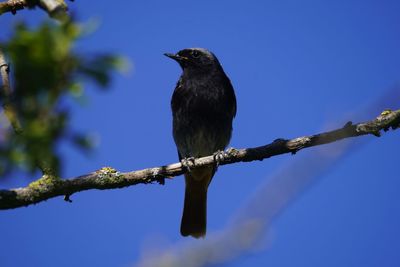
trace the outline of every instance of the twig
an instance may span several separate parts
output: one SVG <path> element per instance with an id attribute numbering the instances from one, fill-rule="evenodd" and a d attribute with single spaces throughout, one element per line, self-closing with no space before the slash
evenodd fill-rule
<path id="1" fill-rule="evenodd" d="M 60 19 L 64 17 L 65 17 L 68 8 L 64 0 L 39 0 L 39 6 L 47 12 L 51 17 Z"/>
<path id="2" fill-rule="evenodd" d="M 29 8 L 33 8 L 37 6 L 44 10 L 52 17 L 59 18 L 65 15 L 68 8 L 64 0 L 8 0 L 0 3 L 0 15 L 7 12 L 10 12 L 15 15 L 17 11 L 22 9 Z"/>
<path id="3" fill-rule="evenodd" d="M 28 7 L 28 5 L 27 1 L 23 0 L 8 0 L 8 1 L 0 3 L 0 15 L 7 12 L 10 12 L 15 15 L 17 10 L 20 10 Z"/>
<path id="4" fill-rule="evenodd" d="M 146 184 L 156 182 L 163 183 L 164 177 L 171 178 L 182 174 L 186 171 L 181 163 L 175 163 L 170 165 L 123 173 L 117 171 L 110 167 L 106 167 L 92 173 L 70 179 L 64 180 L 54 176 L 46 175 L 26 187 L 7 190 L 0 190 L 0 209 L 9 209 L 16 208 L 33 204 L 58 196 L 66 196 L 65 199 L 70 201 L 70 196 L 75 193 L 86 190 L 97 189 L 101 190 L 126 187 L 138 184 Z M 260 160 L 281 154 L 290 153 L 294 154 L 300 150 L 305 148 L 334 142 L 342 139 L 364 135 L 372 134 L 376 136 L 380 136 L 380 130 L 398 129 L 400 125 L 400 110 L 394 111 L 386 110 L 374 120 L 353 125 L 350 121 L 343 127 L 339 129 L 314 135 L 301 137 L 289 140 L 283 139 L 278 139 L 267 145 L 254 148 L 240 149 L 229 148 L 225 156 L 219 161 L 219 165 L 231 164 L 237 162 L 247 162 L 256 160 Z M 194 160 L 194 165 L 190 168 L 196 168 L 207 165 L 215 164 L 215 156 L 211 155 L 210 156 L 199 158 Z"/>

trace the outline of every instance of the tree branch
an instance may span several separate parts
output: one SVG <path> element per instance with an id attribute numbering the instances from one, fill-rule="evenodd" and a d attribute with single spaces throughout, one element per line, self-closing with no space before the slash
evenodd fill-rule
<path id="1" fill-rule="evenodd" d="M 15 15 L 17 11 L 22 9 L 29 8 L 33 8 L 37 6 L 41 8 L 47 12 L 50 16 L 58 18 L 64 15 L 68 8 L 64 0 L 8 0 L 0 3 L 0 15 L 7 12 L 10 12 Z"/>
<path id="2" fill-rule="evenodd" d="M 9 66 L 6 61 L 3 53 L 1 49 L 0 50 L 0 73 L 2 80 L 2 91 L 4 91 L 4 95 L 8 98 L 11 94 L 11 89 L 9 81 Z"/>
<path id="3" fill-rule="evenodd" d="M 8 0 L 8 1 L 0 3 L 0 15 L 7 12 L 11 12 L 12 14 L 16 14 L 16 11 L 19 10 L 23 9 L 28 7 L 28 2 L 24 0 Z"/>
<path id="4" fill-rule="evenodd" d="M 157 167 L 123 173 L 117 171 L 110 167 L 105 167 L 95 172 L 70 179 L 64 180 L 54 176 L 49 175 L 45 175 L 30 184 L 26 187 L 7 190 L 0 190 L 0 209 L 10 209 L 34 204 L 58 196 L 65 196 L 64 199 L 70 202 L 70 196 L 75 193 L 86 190 L 97 189 L 101 190 L 119 188 L 140 184 L 146 184 L 156 182 L 163 184 L 165 177 L 170 178 L 183 174 L 186 170 L 181 163 L 175 163 L 165 166 Z M 278 139 L 271 143 L 260 147 L 243 149 L 228 149 L 224 154 L 223 158 L 219 160 L 219 165 L 224 165 L 239 162 L 246 162 L 263 159 L 282 154 L 289 153 L 295 154 L 299 150 L 309 147 L 326 144 L 347 138 L 371 134 L 379 137 L 381 130 L 388 131 L 391 127 L 393 130 L 400 127 L 400 110 L 395 111 L 387 110 L 379 115 L 376 119 L 366 122 L 353 125 L 350 121 L 340 129 L 309 136 L 305 136 L 289 140 L 283 139 Z M 204 157 L 195 159 L 192 168 L 194 169 L 203 166 L 215 164 L 216 160 L 214 155 Z"/>
<path id="5" fill-rule="evenodd" d="M 11 98 L 12 92 L 9 79 L 9 66 L 6 61 L 3 53 L 1 49 L 0 50 L 0 74 L 2 82 L 2 86 L 0 92 L 0 96 L 3 96 L 3 106 L 5 114 L 7 118 L 11 124 L 14 130 L 17 134 L 21 134 L 22 130 L 20 123 L 19 123 L 15 107 L 12 103 Z"/>

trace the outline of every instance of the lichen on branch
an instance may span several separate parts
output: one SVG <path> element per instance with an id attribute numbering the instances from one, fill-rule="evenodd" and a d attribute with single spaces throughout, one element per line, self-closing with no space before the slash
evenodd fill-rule
<path id="1" fill-rule="evenodd" d="M 138 184 L 145 184 L 157 182 L 162 184 L 165 178 L 171 178 L 182 174 L 188 170 L 180 163 L 174 163 L 169 165 L 122 173 L 110 167 L 105 167 L 95 172 L 70 179 L 62 179 L 56 176 L 46 175 L 35 181 L 26 187 L 6 190 L 0 190 L 0 209 L 11 209 L 38 203 L 51 198 L 59 196 L 65 196 L 64 200 L 70 202 L 70 196 L 75 193 L 87 190 L 96 189 L 102 190 L 109 189 L 126 187 Z M 241 149 L 228 149 L 218 163 L 220 166 L 237 162 L 247 162 L 257 160 L 262 160 L 270 157 L 288 153 L 294 154 L 305 148 L 335 142 L 343 139 L 365 135 L 371 135 L 380 136 L 382 130 L 387 131 L 390 129 L 394 130 L 400 128 L 400 110 L 385 110 L 375 119 L 367 122 L 355 124 L 348 122 L 341 128 L 335 130 L 313 135 L 300 137 L 292 139 L 277 139 L 271 143 L 260 147 Z M 217 163 L 214 155 L 204 157 L 195 159 L 194 164 L 191 168 L 196 168 Z"/>

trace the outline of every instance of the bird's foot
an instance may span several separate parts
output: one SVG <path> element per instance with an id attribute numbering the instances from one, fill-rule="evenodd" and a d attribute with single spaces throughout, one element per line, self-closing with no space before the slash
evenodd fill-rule
<path id="1" fill-rule="evenodd" d="M 227 156 L 228 156 L 226 152 L 222 150 L 220 150 L 216 151 L 213 155 L 214 160 L 216 163 L 216 167 L 218 167 L 221 161 L 224 161 Z"/>
<path id="2" fill-rule="evenodd" d="M 181 161 L 181 163 L 183 167 L 184 168 L 189 172 L 191 172 L 191 168 L 195 166 L 195 158 L 193 157 L 186 157 L 188 158 L 183 158 Z"/>

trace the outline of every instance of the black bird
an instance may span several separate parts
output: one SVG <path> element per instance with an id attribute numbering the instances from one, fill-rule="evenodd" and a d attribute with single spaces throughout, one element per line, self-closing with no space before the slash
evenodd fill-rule
<path id="1" fill-rule="evenodd" d="M 173 118 L 173 135 L 178 151 L 179 159 L 183 162 L 188 159 L 211 155 L 226 148 L 230 140 L 232 131 L 232 121 L 236 114 L 236 99 L 233 87 L 215 55 L 211 52 L 202 48 L 191 48 L 182 50 L 175 54 L 164 54 L 179 63 L 183 71 L 174 91 L 171 102 Z M 185 175 L 185 183 L 186 181 L 184 208 L 181 224 L 181 235 L 186 236 L 190 235 L 196 238 L 204 237 L 206 233 L 206 215 L 207 189 L 218 166 L 191 169 Z"/>

